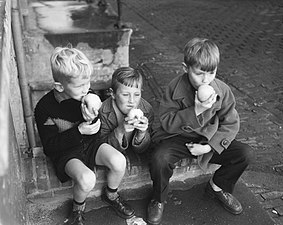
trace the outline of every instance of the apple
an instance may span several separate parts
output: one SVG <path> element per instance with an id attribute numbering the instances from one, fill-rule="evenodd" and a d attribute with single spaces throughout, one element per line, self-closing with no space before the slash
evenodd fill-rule
<path id="1" fill-rule="evenodd" d="M 132 119 L 136 118 L 139 119 L 142 117 L 143 117 L 144 114 L 142 110 L 134 108 L 133 108 L 129 111 L 128 116 L 131 120 Z"/>
<path id="2" fill-rule="evenodd" d="M 215 91 L 213 87 L 209 85 L 205 84 L 200 86 L 199 87 L 197 93 L 198 100 L 201 102 L 203 102 L 207 100 L 211 95 L 215 93 Z"/>
<path id="3" fill-rule="evenodd" d="M 86 94 L 88 95 L 84 96 L 83 100 L 82 100 L 85 105 L 86 105 L 89 112 L 93 113 L 93 111 L 97 110 L 97 112 L 100 108 L 102 104 L 100 97 L 98 95 L 94 94 L 90 93 L 92 94 Z"/>

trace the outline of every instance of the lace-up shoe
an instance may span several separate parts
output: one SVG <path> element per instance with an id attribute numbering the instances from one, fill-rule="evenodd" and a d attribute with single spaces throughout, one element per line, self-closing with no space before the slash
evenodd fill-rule
<path id="1" fill-rule="evenodd" d="M 83 221 L 85 220 L 84 216 L 84 212 L 81 210 L 76 210 L 78 211 L 73 211 L 69 218 L 68 218 L 66 222 L 64 222 L 64 224 L 69 225 L 84 225 Z"/>
<path id="2" fill-rule="evenodd" d="M 126 219 L 132 218 L 133 217 L 135 213 L 134 209 L 133 209 L 126 203 L 124 201 L 121 197 L 122 196 L 118 196 L 115 200 L 110 200 L 107 196 L 105 188 L 104 189 L 102 193 L 101 198 L 101 199 L 110 206 L 114 209 L 117 214 L 118 215 L 123 218 Z"/>
<path id="3" fill-rule="evenodd" d="M 163 214 L 164 208 L 164 203 L 161 203 L 153 199 L 152 199 L 148 206 L 147 213 L 147 219 L 148 223 L 155 225 L 159 224 L 161 222 Z"/>
<path id="4" fill-rule="evenodd" d="M 212 198 L 217 199 L 226 210 L 231 213 L 236 215 L 240 214 L 243 210 L 241 203 L 230 193 L 222 191 L 224 190 L 218 191 L 214 191 L 209 182 L 206 186 L 205 190 L 206 194 Z"/>

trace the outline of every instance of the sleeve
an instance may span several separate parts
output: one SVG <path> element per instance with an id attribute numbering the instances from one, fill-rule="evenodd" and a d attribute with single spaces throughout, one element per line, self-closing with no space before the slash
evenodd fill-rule
<path id="1" fill-rule="evenodd" d="M 230 144 L 235 138 L 239 130 L 240 126 L 240 121 L 238 113 L 235 108 L 236 104 L 235 98 L 230 88 L 228 88 L 224 96 L 221 109 L 217 112 L 217 113 L 219 120 L 219 125 L 217 130 L 208 143 L 212 148 L 220 154 L 223 150 L 228 148 Z"/>
<path id="2" fill-rule="evenodd" d="M 154 118 L 154 113 L 151 105 L 149 105 L 149 113 L 145 114 L 145 115 L 148 119 L 149 123 L 148 128 L 146 132 L 145 136 L 141 142 L 142 143 L 136 144 L 135 145 L 136 132 L 132 140 L 133 151 L 135 151 L 137 153 L 142 153 L 146 151 L 149 147 L 151 143 L 151 137 L 153 129 L 152 130 Z"/>
<path id="3" fill-rule="evenodd" d="M 184 105 L 181 98 L 176 100 L 172 98 L 175 86 L 169 85 L 166 89 L 160 104 L 159 110 L 160 122 L 162 127 L 167 133 L 172 134 L 180 134 L 184 132 L 188 132 L 188 130 L 194 130 L 202 126 L 202 122 L 201 117 L 198 118 L 195 113 L 193 101 L 190 105 Z"/>
<path id="4" fill-rule="evenodd" d="M 59 133 L 58 128 L 54 122 L 51 118 L 46 108 L 43 104 L 39 102 L 35 109 L 35 119 L 37 127 L 43 148 L 45 154 L 50 157 L 55 157 L 62 153 L 67 151 L 71 148 L 78 146 L 82 143 L 82 136 L 79 131 L 77 125 L 65 131 Z"/>

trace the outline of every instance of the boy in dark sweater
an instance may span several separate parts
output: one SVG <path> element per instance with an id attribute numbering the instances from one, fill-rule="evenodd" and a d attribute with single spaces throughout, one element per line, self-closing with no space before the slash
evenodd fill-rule
<path id="1" fill-rule="evenodd" d="M 83 224 L 83 214 L 85 207 L 85 201 L 88 195 L 95 185 L 96 181 L 96 177 L 94 169 L 96 165 L 106 166 L 110 169 L 107 178 L 108 184 L 102 194 L 109 204 L 114 208 L 118 215 L 124 218 L 131 218 L 134 214 L 134 210 L 122 200 L 117 191 L 125 172 L 126 164 L 126 160 L 123 154 L 111 146 L 99 140 L 99 132 L 101 124 L 100 119 L 97 119 L 98 115 L 98 111 L 101 105 L 99 97 L 90 92 L 90 77 L 93 71 L 92 65 L 85 55 L 80 51 L 74 48 L 65 48 L 57 47 L 50 58 L 52 73 L 54 80 L 54 89 L 45 95 L 38 103 L 35 109 L 35 119 L 43 147 L 44 153 L 50 158 L 54 165 L 56 173 L 60 181 L 64 182 L 70 179 L 73 180 L 73 209 L 71 217 L 68 220 L 68 224 Z"/>

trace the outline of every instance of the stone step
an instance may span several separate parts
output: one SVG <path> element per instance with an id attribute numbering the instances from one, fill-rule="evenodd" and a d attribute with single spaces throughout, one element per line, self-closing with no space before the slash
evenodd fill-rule
<path id="1" fill-rule="evenodd" d="M 60 199 L 60 202 L 72 197 L 72 189 L 73 183 L 70 181 L 62 183 L 57 179 L 51 162 L 49 158 L 45 157 L 41 148 L 36 149 L 36 155 L 32 158 L 26 158 L 23 160 L 24 164 L 25 182 L 25 189 L 28 199 L 32 201 L 39 201 L 43 202 L 56 200 Z M 148 154 L 137 154 L 130 151 L 126 152 L 127 166 L 126 173 L 122 182 L 119 188 L 120 190 L 131 189 L 135 189 L 152 183 L 151 182 L 148 166 Z M 203 172 L 197 164 L 196 160 L 184 159 L 176 163 L 176 167 L 173 175 L 170 181 L 182 181 L 189 178 L 194 178 L 213 173 L 219 166 L 215 164 L 210 164 L 208 171 Z M 90 194 L 89 197 L 95 197 L 100 196 L 102 187 L 106 184 L 107 167 L 99 167 L 97 170 L 97 182 L 95 187 Z"/>

